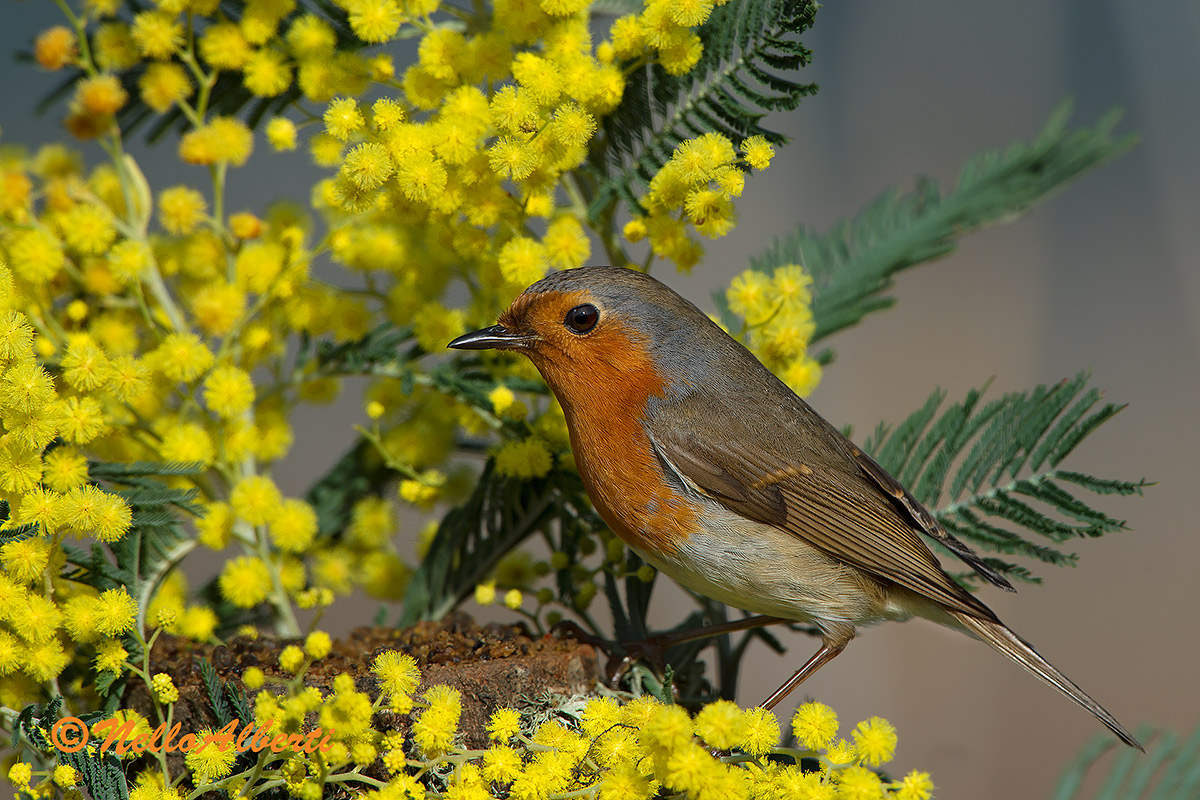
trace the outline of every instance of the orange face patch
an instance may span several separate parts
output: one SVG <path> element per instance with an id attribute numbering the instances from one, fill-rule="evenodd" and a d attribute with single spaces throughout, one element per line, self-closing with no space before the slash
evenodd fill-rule
<path id="1" fill-rule="evenodd" d="M 521 296 L 499 320 L 508 329 L 537 335 L 537 341 L 524 350 L 547 381 L 564 409 L 576 462 L 589 495 L 604 521 L 630 546 L 653 553 L 678 551 L 679 543 L 696 529 L 697 508 L 667 484 L 641 422 L 647 399 L 663 394 L 664 383 L 648 353 L 645 335 L 625 324 L 586 292 L 547 292 Z M 568 311 L 585 302 L 600 307 L 600 322 L 587 335 L 574 333 L 563 324 Z"/>

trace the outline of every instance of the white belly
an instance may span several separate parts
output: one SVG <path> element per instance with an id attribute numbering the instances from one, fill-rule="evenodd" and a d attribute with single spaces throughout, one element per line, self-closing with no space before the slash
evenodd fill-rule
<path id="1" fill-rule="evenodd" d="M 683 542 L 675 555 L 639 553 L 645 560 L 687 588 L 735 607 L 755 613 L 812 623 L 826 633 L 850 637 L 854 627 L 886 619 L 905 619 L 911 614 L 890 602 L 882 585 L 852 567 L 838 561 L 794 535 L 764 524 L 749 521 L 714 503 L 703 515 L 703 527 Z"/>

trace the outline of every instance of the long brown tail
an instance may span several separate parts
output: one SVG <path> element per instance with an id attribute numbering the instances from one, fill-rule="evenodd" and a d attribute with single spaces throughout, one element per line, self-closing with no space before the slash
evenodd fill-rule
<path id="1" fill-rule="evenodd" d="M 1122 725 L 1118 720 L 1039 654 L 1031 645 L 1002 624 L 978 618 L 962 613 L 952 613 L 960 624 L 972 635 L 988 644 L 1047 684 L 1055 688 L 1092 714 L 1126 744 L 1144 752 L 1144 748 Z"/>

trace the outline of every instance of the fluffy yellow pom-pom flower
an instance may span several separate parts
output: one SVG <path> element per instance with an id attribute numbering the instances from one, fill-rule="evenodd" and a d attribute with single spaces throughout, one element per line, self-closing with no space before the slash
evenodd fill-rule
<path id="1" fill-rule="evenodd" d="M 174 54 L 183 44 L 183 25 L 170 14 L 154 11 L 146 11 L 135 15 L 131 31 L 132 39 L 143 56 L 154 59 L 165 59 Z"/>
<path id="2" fill-rule="evenodd" d="M 236 747 L 221 747 L 216 741 L 212 741 L 202 747 L 196 747 L 189 749 L 185 756 L 185 763 L 197 784 L 206 784 L 211 783 L 230 774 L 238 753 Z M 196 733 L 197 740 L 202 742 L 212 735 L 212 729 L 202 729 Z"/>
<path id="3" fill-rule="evenodd" d="M 265 524 L 277 513 L 282 503 L 282 495 L 272 480 L 265 476 L 250 476 L 242 480 L 234 487 L 230 497 L 231 506 L 236 516 L 254 525 Z"/>
<path id="4" fill-rule="evenodd" d="M 231 117 L 216 117 L 206 124 L 187 133 L 180 139 L 179 154 L 182 160 L 188 163 L 202 165 L 225 163 L 237 166 L 244 165 L 253 150 L 253 135 L 249 128 L 239 119 Z"/>
<path id="5" fill-rule="evenodd" d="M 859 761 L 870 766 L 876 766 L 891 760 L 894 755 L 898 737 L 894 726 L 888 721 L 880 717 L 872 717 L 857 724 L 852 734 Z"/>
<path id="6" fill-rule="evenodd" d="M 41 578 L 50 561 L 52 543 L 49 538 L 32 537 L 19 541 L 9 542 L 0 547 L 0 560 L 8 575 L 20 583 L 28 585 L 33 583 Z"/>
<path id="7" fill-rule="evenodd" d="M 197 190 L 184 186 L 167 188 L 159 194 L 159 221 L 168 232 L 183 235 L 191 233 L 203 219 L 207 209 L 206 203 L 203 197 Z"/>
<path id="8" fill-rule="evenodd" d="M 934 785 L 929 773 L 913 770 L 900 781 L 894 784 L 895 791 L 894 796 L 895 800 L 929 800 L 933 795 Z"/>
<path id="9" fill-rule="evenodd" d="M 267 598 L 271 585 L 271 577 L 268 566 L 259 558 L 241 556 L 227 562 L 218 579 L 218 585 L 222 595 L 234 605 L 240 608 L 250 608 L 262 602 Z"/>
<path id="10" fill-rule="evenodd" d="M 223 365 L 213 370 L 204 382 L 204 400 L 206 405 L 221 418 L 228 419 L 247 411 L 253 403 L 255 396 L 254 386 L 250 376 L 247 372 L 233 365 Z"/>
<path id="11" fill-rule="evenodd" d="M 99 75 L 81 80 L 76 86 L 75 100 L 87 113 L 97 115 L 111 115 L 124 106 L 128 99 L 128 95 L 117 77 L 112 75 Z"/>
<path id="12" fill-rule="evenodd" d="M 591 254 L 591 244 L 582 226 L 574 216 L 563 216 L 550 224 L 542 241 L 547 256 L 551 264 L 562 269 L 574 268 L 583 264 Z"/>
<path id="13" fill-rule="evenodd" d="M 743 141 L 741 147 L 746 163 L 755 169 L 762 170 L 768 167 L 774 155 L 774 149 L 762 135 L 756 135 Z"/>
<path id="14" fill-rule="evenodd" d="M 356 101 L 352 98 L 342 97 L 331 101 L 325 111 L 323 117 L 326 131 L 340 141 L 346 141 L 354 134 L 361 130 L 365 123 Z"/>
<path id="15" fill-rule="evenodd" d="M 164 432 L 160 446 L 160 451 L 164 459 L 174 462 L 188 463 L 195 462 L 210 467 L 215 458 L 216 449 L 211 437 L 202 425 L 194 422 L 174 424 Z"/>
<path id="16" fill-rule="evenodd" d="M 525 286 L 538 280 L 544 276 L 547 268 L 548 253 L 545 245 L 527 237 L 517 236 L 509 240 L 501 247 L 498 258 L 499 268 L 505 280 L 510 284 Z"/>
<path id="17" fill-rule="evenodd" d="M 738 745 L 746 736 L 746 720 L 741 709 L 737 704 L 727 700 L 719 700 L 705 706 L 697 715 L 694 722 L 695 731 L 707 744 L 720 749 L 730 749 Z"/>
<path id="18" fill-rule="evenodd" d="M 122 538 L 131 525 L 132 515 L 131 510 L 122 498 L 105 492 L 97 487 L 89 485 L 83 485 L 66 493 L 63 502 L 63 517 L 74 533 L 80 536 L 92 535 L 103 541 L 112 542 Z"/>
<path id="19" fill-rule="evenodd" d="M 421 750 L 428 756 L 434 756 L 448 750 L 453 741 L 461 714 L 461 693 L 456 689 L 443 685 L 432 687 L 423 695 L 429 706 L 413 724 L 412 729 L 413 739 Z"/>
<path id="20" fill-rule="evenodd" d="M 272 148 L 278 151 L 291 151 L 297 148 L 297 130 L 295 124 L 289 119 L 282 117 L 276 117 L 269 121 L 266 127 L 267 139 Z"/>
<path id="21" fill-rule="evenodd" d="M 151 354 L 154 365 L 164 376 L 173 381 L 191 382 L 205 372 L 212 364 L 213 354 L 193 332 L 170 333 Z"/>
<path id="22" fill-rule="evenodd" d="M 150 65 L 139 80 L 139 88 L 142 101 L 159 113 L 165 113 L 175 104 L 189 97 L 193 89 L 192 83 L 181 66 L 173 62 L 158 62 Z"/>
<path id="23" fill-rule="evenodd" d="M 340 172 L 362 189 L 375 189 L 384 183 L 394 172 L 395 166 L 385 147 L 377 143 L 365 143 L 352 148 L 346 155 Z"/>
<path id="24" fill-rule="evenodd" d="M 798 742 L 808 749 L 819 750 L 829 745 L 837 734 L 838 728 L 838 720 L 836 712 L 827 705 L 817 702 L 807 702 L 796 708 L 792 720 L 792 728 Z"/>
<path id="25" fill-rule="evenodd" d="M 314 540 L 317 532 L 318 525 L 316 513 L 308 503 L 298 499 L 289 498 L 284 500 L 269 522 L 269 531 L 272 541 L 284 551 L 298 553 L 307 550 Z"/>
<path id="26" fill-rule="evenodd" d="M 200 39 L 199 46 L 201 57 L 207 64 L 216 69 L 227 70 L 240 70 L 250 58 L 253 51 L 249 44 L 236 24 L 229 22 L 210 25 Z"/>
<path id="27" fill-rule="evenodd" d="M 771 712 L 761 708 L 754 708 L 746 711 L 744 715 L 746 726 L 744 737 L 741 742 L 742 748 L 749 754 L 760 757 L 765 755 L 778 744 L 780 733 L 779 725 L 775 716 Z"/>
<path id="28" fill-rule="evenodd" d="M 98 603 L 96 626 L 99 633 L 104 636 L 113 637 L 120 636 L 132 629 L 135 622 L 138 609 L 137 601 L 123 588 L 107 590 L 100 595 Z"/>
<path id="29" fill-rule="evenodd" d="M 372 670 L 378 677 L 382 690 L 394 699 L 410 696 L 419 683 L 420 675 L 416 662 L 411 656 L 394 651 L 385 651 L 378 656 L 372 664 Z"/>
<path id="30" fill-rule="evenodd" d="M 78 48 L 75 34 L 65 26 L 55 26 L 40 33 L 35 42 L 34 56 L 39 65 L 48 70 L 57 70 L 71 62 L 78 56 Z"/>
<path id="31" fill-rule="evenodd" d="M 310 633 L 305 640 L 305 651 L 309 656 L 315 660 L 321 659 L 328 655 L 332 647 L 332 640 L 328 633 L 318 630 Z"/>
<path id="32" fill-rule="evenodd" d="M 382 43 L 394 36 L 399 29 L 401 18 L 401 10 L 395 0 L 359 0 L 352 4 L 349 19 L 353 32 L 366 43 Z"/>
<path id="33" fill-rule="evenodd" d="M 540 157 L 537 149 L 528 142 L 520 138 L 506 136 L 500 138 L 488 151 L 488 156 L 493 169 L 500 176 L 520 180 L 527 178 L 538 166 Z"/>
<path id="34" fill-rule="evenodd" d="M 495 455 L 496 471 L 502 475 L 526 479 L 545 476 L 552 467 L 553 458 L 545 443 L 534 437 L 528 439 L 506 442 Z"/>
<path id="35" fill-rule="evenodd" d="M 726 298 L 734 314 L 744 317 L 749 325 L 757 325 L 766 321 L 775 311 L 776 302 L 770 290 L 770 278 L 763 273 L 755 270 L 747 270 L 734 278 L 726 292 Z"/>

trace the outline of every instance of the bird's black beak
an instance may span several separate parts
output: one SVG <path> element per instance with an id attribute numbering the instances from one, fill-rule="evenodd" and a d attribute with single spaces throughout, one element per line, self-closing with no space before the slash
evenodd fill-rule
<path id="1" fill-rule="evenodd" d="M 500 325 L 496 325 L 465 334 L 448 343 L 447 348 L 478 350 L 491 349 L 511 349 L 522 346 L 531 340 L 530 336 L 515 333 Z"/>

